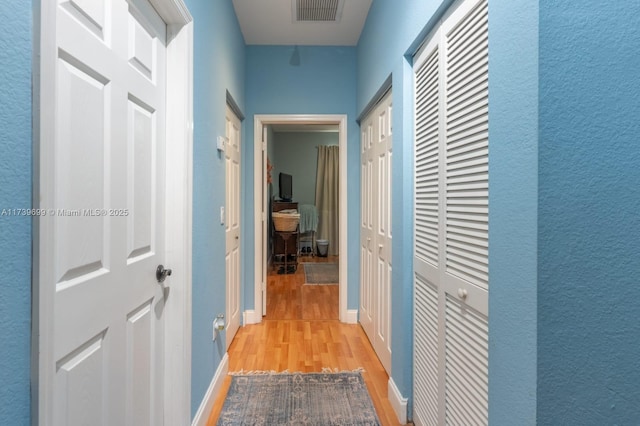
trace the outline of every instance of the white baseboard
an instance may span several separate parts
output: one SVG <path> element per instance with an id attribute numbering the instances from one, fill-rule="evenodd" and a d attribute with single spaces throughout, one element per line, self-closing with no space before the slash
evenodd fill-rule
<path id="1" fill-rule="evenodd" d="M 396 414 L 399 423 L 403 425 L 407 423 L 407 405 L 408 399 L 403 397 L 394 382 L 392 377 L 390 377 L 388 383 L 388 398 Z"/>
<path id="2" fill-rule="evenodd" d="M 358 312 L 357 308 L 352 310 L 347 310 L 344 322 L 350 324 L 356 324 L 358 321 Z"/>
<path id="3" fill-rule="evenodd" d="M 207 421 L 212 409 L 214 403 L 220 391 L 224 380 L 227 375 L 229 368 L 229 361 L 228 354 L 225 353 L 215 373 L 207 392 L 206 392 L 198 410 L 196 413 L 192 422 L 192 426 L 206 426 Z"/>
<path id="4" fill-rule="evenodd" d="M 261 323 L 262 321 L 262 316 L 254 310 L 247 310 L 243 312 L 243 325 L 256 324 Z"/>

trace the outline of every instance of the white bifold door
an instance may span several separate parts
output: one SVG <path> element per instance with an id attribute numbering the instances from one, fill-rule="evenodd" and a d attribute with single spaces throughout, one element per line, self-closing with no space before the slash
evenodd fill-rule
<path id="1" fill-rule="evenodd" d="M 225 218 L 225 230 L 226 242 L 225 259 L 226 281 L 226 314 L 227 318 L 226 337 L 226 349 L 230 345 L 240 325 L 240 200 L 241 196 L 240 189 L 241 128 L 241 121 L 227 105 L 226 113 L 225 174 L 226 178 L 225 203 L 226 207 Z"/>
<path id="2" fill-rule="evenodd" d="M 488 17 L 487 0 L 465 0 L 455 3 L 429 37 L 414 59 L 415 79 L 415 179 L 414 218 L 415 222 L 414 277 L 414 420 L 417 425 L 482 425 L 488 423 L 488 301 L 489 281 L 488 258 L 488 146 Z"/>
<path id="3" fill-rule="evenodd" d="M 39 219 L 40 315 L 39 423 L 45 425 L 163 425 L 164 357 L 163 339 L 165 298 L 171 278 L 159 284 L 155 271 L 165 258 L 165 181 L 166 25 L 147 0 L 60 0 L 46 9 L 56 8 L 54 14 L 46 14 L 48 28 L 55 27 L 43 42 L 43 50 L 51 61 L 51 72 L 41 78 L 53 83 L 44 86 L 41 95 L 55 102 L 50 111 L 43 111 L 46 133 L 41 134 L 40 205 L 47 214 Z"/>
<path id="4" fill-rule="evenodd" d="M 365 118 L 361 122 L 361 277 L 359 320 L 387 373 L 391 375 L 391 297 L 392 253 L 391 212 L 392 152 L 392 98 L 390 90 Z"/>

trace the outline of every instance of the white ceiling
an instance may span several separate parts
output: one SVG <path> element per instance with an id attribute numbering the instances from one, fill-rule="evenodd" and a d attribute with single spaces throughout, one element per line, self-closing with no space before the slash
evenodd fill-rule
<path id="1" fill-rule="evenodd" d="M 354 46 L 358 43 L 372 0 L 345 0 L 340 20 L 336 22 L 294 22 L 293 9 L 292 0 L 233 0 L 233 4 L 246 44 L 251 45 L 329 45 L 334 46 L 341 45 Z"/>

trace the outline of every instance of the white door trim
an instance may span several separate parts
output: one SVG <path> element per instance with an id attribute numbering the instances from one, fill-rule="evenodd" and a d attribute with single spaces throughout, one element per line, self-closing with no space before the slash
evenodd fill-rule
<path id="1" fill-rule="evenodd" d="M 266 244 L 267 239 L 263 232 L 263 221 L 266 221 L 266 215 L 262 213 L 267 211 L 267 197 L 262 198 L 262 194 L 267 194 L 266 179 L 262 171 L 266 169 L 266 155 L 263 160 L 262 152 L 263 148 L 262 140 L 263 126 L 271 124 L 334 124 L 339 126 L 339 160 L 340 186 L 339 190 L 340 216 L 345 219 L 340 220 L 339 239 L 339 318 L 341 322 L 355 322 L 354 315 L 349 315 L 347 308 L 347 233 L 348 229 L 347 176 L 347 115 L 334 115 L 312 114 L 308 115 L 288 114 L 280 114 L 278 115 L 255 115 L 254 120 L 254 202 L 256 207 L 254 216 L 255 248 L 254 256 L 255 262 L 255 296 L 254 315 L 248 319 L 250 323 L 258 323 L 262 321 L 263 309 L 262 289 L 266 282 L 266 273 L 267 269 L 266 258 L 267 249 Z"/>
<path id="2" fill-rule="evenodd" d="M 164 424 L 189 424 L 191 419 L 190 409 L 191 377 L 191 297 L 192 275 L 191 251 L 192 243 L 192 180 L 193 104 L 193 20 L 183 0 L 149 0 L 167 24 L 167 127 L 166 131 L 167 151 L 167 178 L 165 206 L 166 222 L 166 262 L 174 271 L 170 293 L 165 306 L 165 349 Z M 55 113 L 56 49 L 56 17 L 58 2 L 42 1 L 34 6 L 36 13 L 33 70 L 34 99 L 33 106 L 33 209 L 41 209 L 40 193 L 52 193 L 55 189 L 49 177 L 53 171 L 53 146 L 47 141 L 54 128 Z M 32 290 L 32 424 L 42 424 L 51 416 L 53 393 L 50 379 L 53 375 L 52 342 L 47 338 L 52 335 L 52 307 L 55 288 L 47 287 L 44 277 L 53 266 L 43 247 L 50 246 L 53 235 L 41 233 L 41 222 L 45 217 L 35 216 L 33 231 Z"/>

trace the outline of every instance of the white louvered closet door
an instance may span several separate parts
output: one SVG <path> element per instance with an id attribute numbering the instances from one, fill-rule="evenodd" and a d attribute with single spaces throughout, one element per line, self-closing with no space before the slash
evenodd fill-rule
<path id="1" fill-rule="evenodd" d="M 419 425 L 482 425 L 488 422 L 488 133 L 488 27 L 487 0 L 465 0 L 454 4 L 415 57 L 415 190 L 414 207 L 415 229 L 414 272 L 414 422 Z"/>

